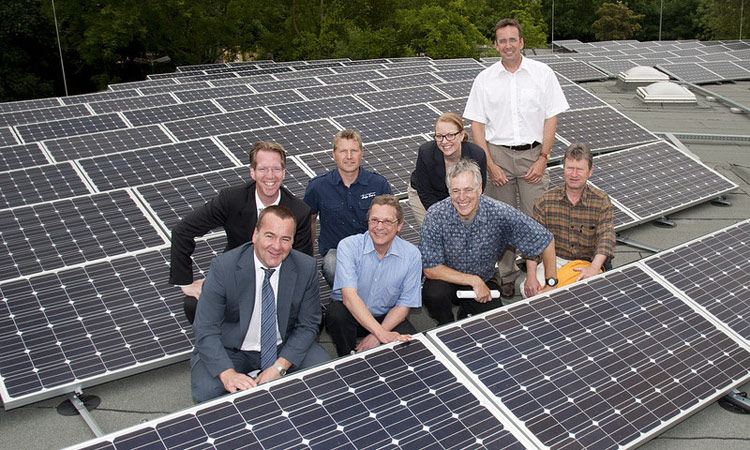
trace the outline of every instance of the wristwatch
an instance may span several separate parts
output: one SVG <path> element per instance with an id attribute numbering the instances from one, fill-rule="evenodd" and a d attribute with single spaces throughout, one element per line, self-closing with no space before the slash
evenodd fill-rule
<path id="1" fill-rule="evenodd" d="M 277 364 L 273 366 L 279 371 L 280 376 L 282 376 L 286 375 L 287 371 L 287 369 L 283 368 L 281 365 Z"/>
<path id="2" fill-rule="evenodd" d="M 556 278 L 547 278 L 546 281 L 546 285 L 550 287 L 554 287 L 557 286 L 558 282 L 558 279 Z"/>

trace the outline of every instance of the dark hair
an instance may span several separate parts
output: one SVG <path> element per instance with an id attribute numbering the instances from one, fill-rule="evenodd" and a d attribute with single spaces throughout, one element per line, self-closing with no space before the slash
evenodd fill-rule
<path id="1" fill-rule="evenodd" d="M 444 122 L 454 124 L 458 129 L 459 133 L 464 131 L 464 125 L 463 120 L 458 114 L 451 112 L 446 112 L 440 115 L 435 123 L 435 127 L 440 122 Z M 468 141 L 468 134 L 465 132 L 462 141 Z"/>
<path id="2" fill-rule="evenodd" d="M 573 142 L 567 149 L 564 156 L 563 165 L 567 159 L 580 160 L 584 159 L 587 161 L 589 170 L 593 167 L 593 158 L 592 153 L 590 149 L 586 144 L 578 142 Z"/>
<path id="3" fill-rule="evenodd" d="M 497 37 L 497 31 L 508 26 L 515 26 L 518 30 L 519 36 L 519 40 L 522 39 L 522 32 L 520 24 L 516 19 L 509 18 L 505 18 L 498 21 L 494 29 L 495 41 Z"/>
<path id="4" fill-rule="evenodd" d="M 256 225 L 256 229 L 260 230 L 262 222 L 266 215 L 272 214 L 283 220 L 292 219 L 294 223 L 294 229 L 296 232 L 296 220 L 293 214 L 290 209 L 284 206 L 280 205 L 273 205 L 264 208 L 260 213 L 257 220 Z"/>
<path id="5" fill-rule="evenodd" d="M 354 140 L 357 142 L 361 151 L 363 150 L 363 145 L 360 133 L 358 131 L 349 129 L 345 129 L 340 131 L 335 134 L 333 141 L 333 150 L 335 151 L 338 143 L 341 139 Z"/>
<path id="6" fill-rule="evenodd" d="M 253 146 L 249 153 L 249 159 L 251 167 L 255 169 L 257 165 L 257 153 L 260 151 L 270 151 L 275 152 L 279 154 L 281 158 L 281 165 L 284 170 L 286 167 L 286 153 L 283 147 L 279 144 L 274 142 L 264 141 L 257 141 Z"/>
<path id="7" fill-rule="evenodd" d="M 371 203 L 370 208 L 367 213 L 368 221 L 372 210 L 373 205 L 387 205 L 393 207 L 395 210 L 397 221 L 399 224 L 403 222 L 404 218 L 404 214 L 403 209 L 397 197 L 393 195 L 389 194 L 382 194 L 374 197 Z"/>

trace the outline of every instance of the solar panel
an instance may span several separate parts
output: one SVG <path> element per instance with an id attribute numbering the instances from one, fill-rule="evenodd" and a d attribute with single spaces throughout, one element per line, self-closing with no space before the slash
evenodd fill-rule
<path id="1" fill-rule="evenodd" d="M 595 159 L 596 168 L 590 182 L 606 192 L 610 193 L 627 208 L 643 220 L 660 216 L 672 211 L 685 208 L 735 189 L 737 185 L 668 143 L 661 141 L 638 147 L 601 155 Z"/>
<path id="2" fill-rule="evenodd" d="M 548 64 L 554 71 L 559 73 L 571 80 L 575 82 L 606 79 L 606 75 L 583 61 L 575 61 L 573 62 L 568 62 L 550 63 Z"/>
<path id="3" fill-rule="evenodd" d="M 193 210 L 203 205 L 218 194 L 221 189 L 231 186 L 243 184 L 251 180 L 248 167 L 237 167 L 233 168 L 181 178 L 173 179 L 150 185 L 142 186 L 137 189 L 138 194 L 143 198 L 150 208 L 164 225 L 165 229 L 170 230 L 186 215 Z"/>
<path id="4" fill-rule="evenodd" d="M 585 89 L 577 85 L 567 85 L 562 87 L 565 97 L 569 104 L 571 110 L 581 109 L 603 106 L 607 105 L 602 100 L 590 93 Z"/>
<path id="5" fill-rule="evenodd" d="M 126 129 L 45 141 L 44 144 L 54 158 L 58 161 L 70 160 L 79 158 L 119 152 L 134 149 L 154 146 L 173 142 L 159 126 L 151 126 Z"/>
<path id="6" fill-rule="evenodd" d="M 714 53 L 710 52 L 708 54 L 700 55 L 700 59 L 705 62 L 718 61 L 735 61 L 739 59 L 730 53 L 727 53 L 725 49 L 724 51 Z M 709 48 L 718 48 L 716 47 L 706 47 Z M 717 47 L 720 49 L 720 46 Z"/>
<path id="7" fill-rule="evenodd" d="M 169 85 L 151 86 L 138 89 L 144 95 L 150 95 L 171 92 L 185 91 L 186 90 L 208 88 L 212 86 L 206 82 L 195 82 L 191 83 Z"/>
<path id="8" fill-rule="evenodd" d="M 6 146 L 19 144 L 19 142 L 16 138 L 11 128 L 5 127 L 0 127 L 0 147 L 4 147 Z"/>
<path id="9" fill-rule="evenodd" d="M 327 120 L 318 120 L 305 123 L 290 125 L 277 126 L 268 128 L 220 136 L 218 138 L 240 161 L 247 161 L 249 152 L 255 142 L 262 141 L 271 141 L 281 144 L 289 155 L 297 155 L 327 148 L 332 150 L 332 141 L 334 136 L 339 130 Z"/>
<path id="10" fill-rule="evenodd" d="M 0 148 L 0 172 L 22 168 L 46 164 L 49 162 L 40 148 L 38 143 L 9 146 Z"/>
<path id="11" fill-rule="evenodd" d="M 58 98 L 44 98 L 42 99 L 37 99 L 7 102 L 0 103 L 0 112 L 4 113 L 5 112 L 20 111 L 55 107 L 63 105 Z"/>
<path id="12" fill-rule="evenodd" d="M 746 319 L 750 313 L 750 292 L 747 284 L 743 281 L 750 262 L 750 221 L 745 221 L 654 256 L 643 261 L 646 266 L 653 270 L 699 306 L 703 310 L 714 317 L 744 340 L 746 344 L 750 342 L 750 322 Z"/>
<path id="13" fill-rule="evenodd" d="M 166 78 L 158 80 L 148 80 L 129 82 L 110 84 L 107 88 L 112 91 L 117 91 L 133 89 L 138 89 L 146 87 L 153 87 L 158 86 L 173 85 L 177 83 L 174 79 L 170 78 Z"/>
<path id="14" fill-rule="evenodd" d="M 383 109 L 420 103 L 424 103 L 437 100 L 442 100 L 447 97 L 430 86 L 419 86 L 408 88 L 359 94 L 358 97 L 365 101 L 376 109 Z"/>
<path id="15" fill-rule="evenodd" d="M 720 60 L 715 62 L 704 62 L 699 65 L 719 75 L 724 80 L 739 80 L 750 79 L 750 71 L 731 62 L 727 61 L 721 62 Z"/>
<path id="16" fill-rule="evenodd" d="M 750 377 L 750 353 L 637 266 L 630 266 L 553 292 L 526 302 L 512 304 L 500 311 L 488 313 L 427 333 L 444 345 L 449 355 L 461 361 L 461 365 L 491 398 L 496 399 L 518 424 L 549 448 L 587 448 L 612 449 L 636 446 L 717 398 Z"/>
<path id="17" fill-rule="evenodd" d="M 170 179 L 176 177 L 234 167 L 234 161 L 227 157 L 211 139 L 200 140 L 163 145 L 163 146 L 79 160 L 80 165 L 99 191 L 103 191 L 136 186 Z"/>
<path id="18" fill-rule="evenodd" d="M 480 72 L 484 70 L 484 67 L 478 67 L 474 68 L 457 70 L 440 70 L 434 74 L 447 82 L 465 81 L 469 80 L 473 81 Z"/>
<path id="19" fill-rule="evenodd" d="M 83 195 L 91 193 L 81 178 L 68 162 L 55 165 L 48 165 L 33 167 L 7 172 L 0 172 L 0 186 L 3 190 L 0 194 L 0 209 L 22 206 L 48 201 Z"/>
<path id="20" fill-rule="evenodd" d="M 424 105 L 409 106 L 372 112 L 336 117 L 335 120 L 344 128 L 354 129 L 360 132 L 364 142 L 373 142 L 418 134 L 431 130 L 438 115 L 431 109 Z"/>
<path id="21" fill-rule="evenodd" d="M 236 85 L 234 86 L 214 87 L 212 88 L 175 92 L 174 95 L 183 102 L 192 102 L 200 100 L 228 97 L 251 94 L 255 92 L 246 85 Z"/>
<path id="22" fill-rule="evenodd" d="M 178 83 L 190 83 L 198 81 L 217 80 L 221 79 L 234 78 L 238 76 L 233 72 L 229 73 L 219 73 L 211 74 L 199 75 L 178 79 Z"/>
<path id="23" fill-rule="evenodd" d="M 19 125 L 15 127 L 18 132 L 20 137 L 27 143 L 34 142 L 63 137 L 87 134 L 103 131 L 125 128 L 128 127 L 123 120 L 116 114 L 106 114 L 93 116 L 61 120 L 53 122 L 47 122 L 24 125 Z"/>
<path id="24" fill-rule="evenodd" d="M 234 111 L 266 106 L 300 101 L 304 100 L 300 95 L 290 90 L 279 91 L 255 94 L 233 97 L 228 97 L 215 100 L 221 107 L 228 111 Z"/>
<path id="25" fill-rule="evenodd" d="M 685 56 L 687 57 L 682 57 L 666 58 L 668 64 L 692 64 L 702 62 L 701 58 L 697 56 Z"/>
<path id="26" fill-rule="evenodd" d="M 312 77 L 329 75 L 334 74 L 334 71 L 326 67 L 318 68 L 303 70 L 299 70 L 288 72 L 280 73 L 275 75 L 276 78 L 280 80 L 286 80 L 304 78 L 308 78 Z"/>
<path id="27" fill-rule="evenodd" d="M 615 77 L 621 72 L 623 72 L 633 67 L 640 65 L 633 60 L 602 61 L 597 60 L 589 62 L 590 65 L 604 72 L 611 77 Z"/>
<path id="28" fill-rule="evenodd" d="M 415 337 L 408 345 L 383 346 L 363 354 L 338 359 L 313 370 L 303 371 L 230 397 L 223 397 L 146 424 L 84 444 L 81 448 L 131 448 L 136 446 L 168 448 L 192 448 L 209 446 L 219 448 L 347 448 L 351 449 L 380 448 L 513 449 L 528 448 L 532 444 L 500 415 L 494 406 L 476 393 L 475 389 L 444 360 L 424 338 Z"/>
<path id="29" fill-rule="evenodd" d="M 610 107 L 605 106 L 591 109 L 567 111 L 562 113 L 558 116 L 557 129 L 557 134 L 569 142 L 584 142 L 594 151 L 620 148 L 658 140 L 657 137 L 644 128 Z"/>
<path id="30" fill-rule="evenodd" d="M 137 126 L 156 124 L 173 120 L 202 116 L 220 113 L 222 112 L 212 101 L 201 101 L 189 103 L 179 104 L 123 112 L 123 114 L 132 125 Z"/>
<path id="31" fill-rule="evenodd" d="M 139 95 L 137 91 L 133 89 L 130 90 L 108 91 L 90 94 L 85 94 L 69 96 L 60 98 L 63 104 L 69 105 L 81 103 L 89 103 L 93 102 L 135 97 Z"/>
<path id="32" fill-rule="evenodd" d="M 331 69 L 336 73 L 351 73 L 363 71 L 370 71 L 382 69 L 386 67 L 384 60 L 365 60 L 361 61 L 356 61 L 363 64 L 358 64 L 346 63 L 346 65 L 342 67 L 335 67 Z M 371 63 L 368 61 L 381 61 L 377 63 Z"/>
<path id="33" fill-rule="evenodd" d="M 324 118 L 343 113 L 352 113 L 370 111 L 370 108 L 365 105 L 352 96 L 344 96 L 340 97 L 327 98 L 273 106 L 267 108 L 285 123 L 293 123 L 307 121 Z"/>
<path id="34" fill-rule="evenodd" d="M 242 75 L 238 78 L 215 80 L 210 81 L 212 86 L 219 87 L 225 86 L 244 85 L 249 84 L 255 82 L 268 82 L 277 80 L 272 75 L 268 74 L 260 74 L 250 75 L 246 72 L 239 72 L 238 75 Z"/>
<path id="35" fill-rule="evenodd" d="M 706 83 L 720 81 L 721 77 L 707 69 L 696 64 L 690 63 L 683 63 L 681 64 L 659 64 L 657 68 L 675 78 L 695 84 Z"/>
<path id="36" fill-rule="evenodd" d="M 310 99 L 315 99 L 353 94 L 361 94 L 375 91 L 375 88 L 371 85 L 365 82 L 355 82 L 328 86 L 320 86 L 297 89 L 301 94 Z"/>
<path id="37" fill-rule="evenodd" d="M 418 74 L 370 81 L 375 85 L 382 90 L 390 90 L 399 88 L 403 88 L 422 85 L 434 85 L 443 81 L 428 73 Z"/>
<path id="38" fill-rule="evenodd" d="M 177 72 L 181 72 L 200 71 L 220 68 L 224 68 L 228 67 L 227 64 L 221 63 L 214 63 L 210 64 L 203 64 L 180 66 L 176 67 Z"/>
<path id="39" fill-rule="evenodd" d="M 319 80 L 327 85 L 350 83 L 366 81 L 370 80 L 383 79 L 383 75 L 373 70 L 368 70 L 364 71 L 360 71 L 343 73 L 318 77 Z"/>
<path id="40" fill-rule="evenodd" d="M 0 113 L 0 126 L 9 126 L 32 123 L 53 121 L 63 119 L 87 116 L 91 114 L 87 108 L 83 105 L 72 105 L 68 106 L 61 106 L 42 109 L 29 110 Z"/>
<path id="41" fill-rule="evenodd" d="M 177 103 L 174 97 L 168 94 L 153 95 L 130 98 L 105 101 L 90 103 L 89 106 L 96 114 L 103 114 L 113 112 L 141 109 L 163 106 Z"/>
<path id="42" fill-rule="evenodd" d="M 460 99 L 442 100 L 444 101 L 431 102 L 430 105 L 437 109 L 441 114 L 447 112 L 453 112 L 461 116 L 465 108 L 466 103 L 468 99 L 466 98 L 458 98 Z M 468 121 L 464 120 L 465 126 L 469 126 L 472 124 Z"/>
<path id="43" fill-rule="evenodd" d="M 298 79 L 278 81 L 262 83 L 263 82 L 255 82 L 251 83 L 252 87 L 259 92 L 265 92 L 289 89 L 302 88 L 300 87 L 318 86 L 322 84 L 314 78 L 301 78 L 303 79 Z"/>
<path id="44" fill-rule="evenodd" d="M 465 80 L 467 81 L 462 81 L 446 83 L 435 84 L 434 87 L 454 98 L 465 98 L 469 96 L 471 88 L 473 84 L 473 80 Z"/>
<path id="45" fill-rule="evenodd" d="M 423 74 L 429 72 L 433 72 L 437 70 L 437 69 L 429 65 L 419 65 L 415 66 L 406 66 L 402 67 L 394 66 L 386 66 L 387 68 L 378 70 L 378 72 L 388 78 L 400 77 L 401 76 L 416 74 Z"/>
<path id="46" fill-rule="evenodd" d="M 183 141 L 229 133 L 244 130 L 269 126 L 277 124 L 277 121 L 262 109 L 256 108 L 253 109 L 188 119 L 177 121 L 164 123 L 164 125 L 178 140 Z"/>
<path id="47" fill-rule="evenodd" d="M 94 261 L 165 244 L 165 240 L 154 228 L 141 210 L 125 192 L 120 191 L 64 200 L 13 209 L 0 216 L 0 281 L 68 266 Z"/>
<path id="48" fill-rule="evenodd" d="M 3 354 L 0 358 L 0 390 L 5 407 L 19 406 L 94 384 L 97 378 L 110 379 L 116 374 L 123 376 L 142 371 L 146 368 L 171 363 L 187 357 L 192 347 L 192 337 L 182 311 L 183 293 L 164 282 L 168 275 L 168 255 L 166 251 L 153 251 L 143 254 L 8 282 L 0 283 L 0 325 Z"/>

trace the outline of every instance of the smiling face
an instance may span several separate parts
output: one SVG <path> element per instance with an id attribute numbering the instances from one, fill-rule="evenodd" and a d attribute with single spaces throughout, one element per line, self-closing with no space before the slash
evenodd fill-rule
<path id="1" fill-rule="evenodd" d="M 289 254 L 292 248 L 295 230 L 295 223 L 293 218 L 282 219 L 274 213 L 264 214 L 262 221 L 255 230 L 252 238 L 255 254 L 263 265 L 268 268 L 273 268 L 278 267 Z"/>
<path id="2" fill-rule="evenodd" d="M 524 45 L 524 40 L 518 35 L 520 34 L 518 28 L 509 25 L 497 30 L 496 33 L 495 49 L 500 53 L 503 65 L 507 68 L 514 68 L 520 63 L 521 57 L 521 51 Z"/>
<path id="3" fill-rule="evenodd" d="M 255 157 L 256 167 L 250 169 L 251 176 L 256 182 L 256 189 L 260 198 L 266 206 L 274 202 L 277 197 L 285 175 L 285 170 L 282 166 L 282 162 L 281 155 L 275 151 L 259 150 Z"/>
<path id="4" fill-rule="evenodd" d="M 589 162 L 585 159 L 580 159 L 566 158 L 564 161 L 564 178 L 566 190 L 575 192 L 583 190 L 589 178 L 593 173 L 593 167 L 589 167 Z"/>
<path id="5" fill-rule="evenodd" d="M 473 175 L 470 171 L 465 171 L 460 173 L 456 176 L 450 179 L 449 191 L 452 203 L 458 214 L 461 220 L 466 221 L 471 219 L 475 216 L 478 209 L 479 201 L 481 194 L 481 188 L 475 184 L 475 180 Z"/>
<path id="6" fill-rule="evenodd" d="M 356 140 L 352 139 L 343 139 L 343 138 L 338 141 L 334 150 L 333 151 L 333 157 L 340 173 L 345 174 L 354 174 L 358 172 L 361 162 L 363 154 L 363 151 Z"/>
<path id="7" fill-rule="evenodd" d="M 458 127 L 453 123 L 445 121 L 438 121 L 435 126 L 435 136 L 438 147 L 443 153 L 446 160 L 457 160 L 460 156 L 461 143 L 465 135 L 465 131 L 461 131 L 460 134 Z"/>
<path id="8" fill-rule="evenodd" d="M 374 245 L 377 250 L 385 252 L 390 246 L 397 233 L 402 229 L 403 221 L 399 224 L 395 209 L 391 205 L 373 204 L 370 210 L 368 220 L 368 230 Z M 390 225 L 385 222 L 390 221 Z"/>

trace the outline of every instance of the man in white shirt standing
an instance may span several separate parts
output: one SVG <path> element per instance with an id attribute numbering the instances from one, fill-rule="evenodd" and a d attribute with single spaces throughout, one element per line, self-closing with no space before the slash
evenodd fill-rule
<path id="1" fill-rule="evenodd" d="M 495 25 L 495 47 L 501 56 L 501 60 L 481 72 L 474 81 L 463 116 L 472 122 L 472 135 L 475 143 L 486 151 L 488 181 L 485 194 L 515 207 L 520 197 L 520 210 L 527 215 L 532 215 L 534 204 L 548 188 L 549 180 L 546 167 L 554 140 L 558 114 L 570 108 L 555 74 L 547 65 L 522 56 L 521 51 L 524 45 L 520 24 L 515 19 L 503 19 Z M 510 298 L 515 295 L 515 280 L 519 272 L 514 263 L 515 250 L 509 247 L 501 256 L 496 276 L 503 297 Z"/>

